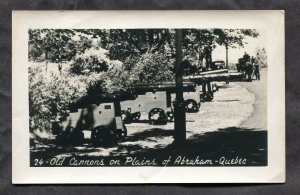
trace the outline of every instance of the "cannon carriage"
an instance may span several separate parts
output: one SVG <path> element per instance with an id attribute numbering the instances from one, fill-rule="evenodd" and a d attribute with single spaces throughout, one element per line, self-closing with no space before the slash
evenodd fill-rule
<path id="1" fill-rule="evenodd" d="M 121 110 L 120 101 L 124 100 L 133 99 L 136 97 L 133 92 L 116 95 L 96 94 L 82 97 L 77 99 L 69 104 L 69 109 L 66 116 L 62 117 L 58 120 L 52 122 L 52 130 L 53 134 L 56 134 L 56 139 L 59 144 L 80 144 L 84 142 L 84 135 L 83 131 L 90 131 L 90 143 L 93 145 L 112 145 L 116 144 L 120 140 L 127 136 L 127 130 L 121 118 Z"/>
<path id="2" fill-rule="evenodd" d="M 246 66 L 246 62 L 248 62 L 243 58 L 239 58 L 238 61 L 237 65 L 236 63 L 237 71 L 238 72 L 245 73 Z"/>
<path id="3" fill-rule="evenodd" d="M 175 100 L 176 86 L 175 82 L 160 82 L 162 83 L 144 84 L 140 84 L 132 85 L 131 89 L 139 96 L 134 100 L 121 101 L 122 113 L 122 118 L 125 123 L 137 122 L 140 118 L 142 113 L 148 114 L 148 119 L 150 124 L 157 125 L 162 125 L 167 124 L 168 121 L 172 121 L 174 116 L 172 102 Z M 200 107 L 200 88 L 196 88 L 196 85 L 192 82 L 184 82 L 183 85 L 184 95 L 186 110 L 188 112 L 198 112 Z"/>
<path id="4" fill-rule="evenodd" d="M 229 81 L 229 77 L 228 70 L 226 69 L 218 69 L 220 70 L 216 70 L 204 72 L 194 75 L 185 76 L 183 77 L 184 81 L 188 81 L 193 82 L 200 88 L 200 96 L 201 102 L 208 102 L 213 100 L 214 96 L 214 91 L 215 93 L 218 89 L 218 87 L 216 83 L 215 82 L 223 81 L 227 82 Z"/>

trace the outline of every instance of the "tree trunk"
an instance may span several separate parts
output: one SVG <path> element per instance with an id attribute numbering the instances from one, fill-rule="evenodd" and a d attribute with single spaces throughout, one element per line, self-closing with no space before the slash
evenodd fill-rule
<path id="1" fill-rule="evenodd" d="M 202 52 L 200 46 L 198 51 L 199 55 L 198 57 L 199 57 L 198 63 L 198 67 L 200 67 L 202 64 L 202 58 L 203 60 L 202 56 Z"/>
<path id="2" fill-rule="evenodd" d="M 47 74 L 48 59 L 48 52 L 46 50 L 45 55 L 45 64 L 46 68 L 45 69 Z"/>
<path id="3" fill-rule="evenodd" d="M 154 41 L 153 38 L 154 35 L 152 30 L 150 28 L 148 31 L 148 51 L 147 52 L 151 51 L 153 44 Z"/>

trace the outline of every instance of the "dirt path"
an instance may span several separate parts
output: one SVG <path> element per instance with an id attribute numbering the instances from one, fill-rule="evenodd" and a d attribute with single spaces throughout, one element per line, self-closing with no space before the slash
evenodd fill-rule
<path id="1" fill-rule="evenodd" d="M 243 82 L 236 83 L 244 87 L 249 91 L 255 95 L 254 111 L 251 116 L 244 121 L 240 126 L 241 127 L 250 128 L 254 128 L 258 130 L 267 130 L 267 71 L 263 70 L 265 71 L 261 71 L 261 81 Z"/>

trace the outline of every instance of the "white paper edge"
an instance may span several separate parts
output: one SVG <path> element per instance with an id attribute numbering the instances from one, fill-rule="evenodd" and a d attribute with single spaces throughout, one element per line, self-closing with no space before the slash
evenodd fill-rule
<path id="1" fill-rule="evenodd" d="M 285 182 L 285 105 L 284 28 L 284 11 L 277 10 L 269 11 L 221 11 L 216 11 L 13 11 L 12 35 L 13 39 L 12 48 L 12 148 L 12 183 L 21 184 L 72 183 L 280 183 Z M 132 167 L 33 167 L 29 167 L 28 93 L 27 56 L 28 52 L 27 37 L 29 28 L 215 28 L 257 28 L 266 29 L 268 41 L 267 47 L 268 61 L 268 161 L 267 167 Z"/>

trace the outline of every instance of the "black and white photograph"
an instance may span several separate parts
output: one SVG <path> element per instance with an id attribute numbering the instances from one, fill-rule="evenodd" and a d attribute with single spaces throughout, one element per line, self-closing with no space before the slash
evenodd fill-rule
<path id="1" fill-rule="evenodd" d="M 201 168 L 221 168 L 225 170 L 240 168 L 268 168 L 272 163 L 274 144 L 278 144 L 278 158 L 284 150 L 284 129 L 273 130 L 274 124 L 279 123 L 278 128 L 284 127 L 284 116 L 270 117 L 276 108 L 282 113 L 281 103 L 276 104 L 269 97 L 280 99 L 285 92 L 279 91 L 284 84 L 282 80 L 283 72 L 275 72 L 284 68 L 283 48 L 273 45 L 268 26 L 246 24 L 252 17 L 245 20 L 233 18 L 243 25 L 219 25 L 212 20 L 212 25 L 186 25 L 153 25 L 119 25 L 125 23 L 130 24 L 130 14 L 124 17 L 124 21 L 113 22 L 122 17 L 122 12 L 117 17 L 106 13 L 106 20 L 98 16 L 92 19 L 101 25 L 64 25 L 54 27 L 51 22 L 53 18 L 49 19 L 49 25 L 29 25 L 22 29 L 22 47 L 27 49 L 22 56 L 25 66 L 19 69 L 15 65 L 16 75 L 24 74 L 23 88 L 27 103 L 24 107 L 28 113 L 22 119 L 28 128 L 15 129 L 13 141 L 26 139 L 24 147 L 28 147 L 27 165 L 29 169 L 41 170 L 46 169 L 50 172 L 56 168 L 78 170 L 83 171 L 87 168 L 100 168 L 109 171 L 130 168 L 138 172 L 141 168 L 156 168 L 160 170 L 170 168 L 193 168 L 183 174 L 193 174 L 194 169 L 201 172 Z M 70 19 L 70 13 L 51 12 L 55 15 Z M 139 182 L 148 183 L 151 176 L 145 176 Z M 152 19 L 150 14 L 144 21 L 156 22 L 157 18 Z M 20 138 L 16 131 L 23 131 L 24 137 Z M 181 17 L 180 13 L 172 15 L 176 24 L 176 17 Z M 271 82 L 275 75 L 279 75 L 277 82 Z M 271 131 L 280 133 L 273 137 L 269 135 Z M 186 19 L 193 18 L 193 24 L 198 21 L 192 15 Z M 110 20 L 110 26 L 100 26 Z M 284 163 L 280 163 L 279 170 L 284 169 Z M 280 17 L 280 11 L 271 13 Z M 138 21 L 143 23 L 142 18 L 133 17 Z M 36 13 L 29 13 L 29 18 L 34 17 Z M 20 25 L 20 21 L 16 20 L 16 29 Z M 165 177 L 163 182 L 173 182 Z M 213 12 L 205 14 L 208 19 Z M 279 175 L 276 181 L 283 181 Z M 279 46 L 282 39 L 278 36 Z M 17 49 L 13 56 L 18 56 Z M 168 15 L 165 19 L 172 21 Z M 231 15 L 227 13 L 225 19 Z M 217 171 L 212 172 L 217 175 Z"/>
<path id="2" fill-rule="evenodd" d="M 161 162 L 171 156 L 169 166 L 267 166 L 267 142 L 266 103 L 267 57 L 263 34 L 255 29 L 82 29 L 29 29 L 29 71 L 29 109 L 31 166 L 54 166 L 61 163 L 65 166 L 79 165 L 86 166 L 110 165 L 110 160 L 114 158 L 117 166 L 164 166 Z M 254 103 L 258 109 L 254 111 Z M 100 157 L 106 162 L 99 161 Z"/>

